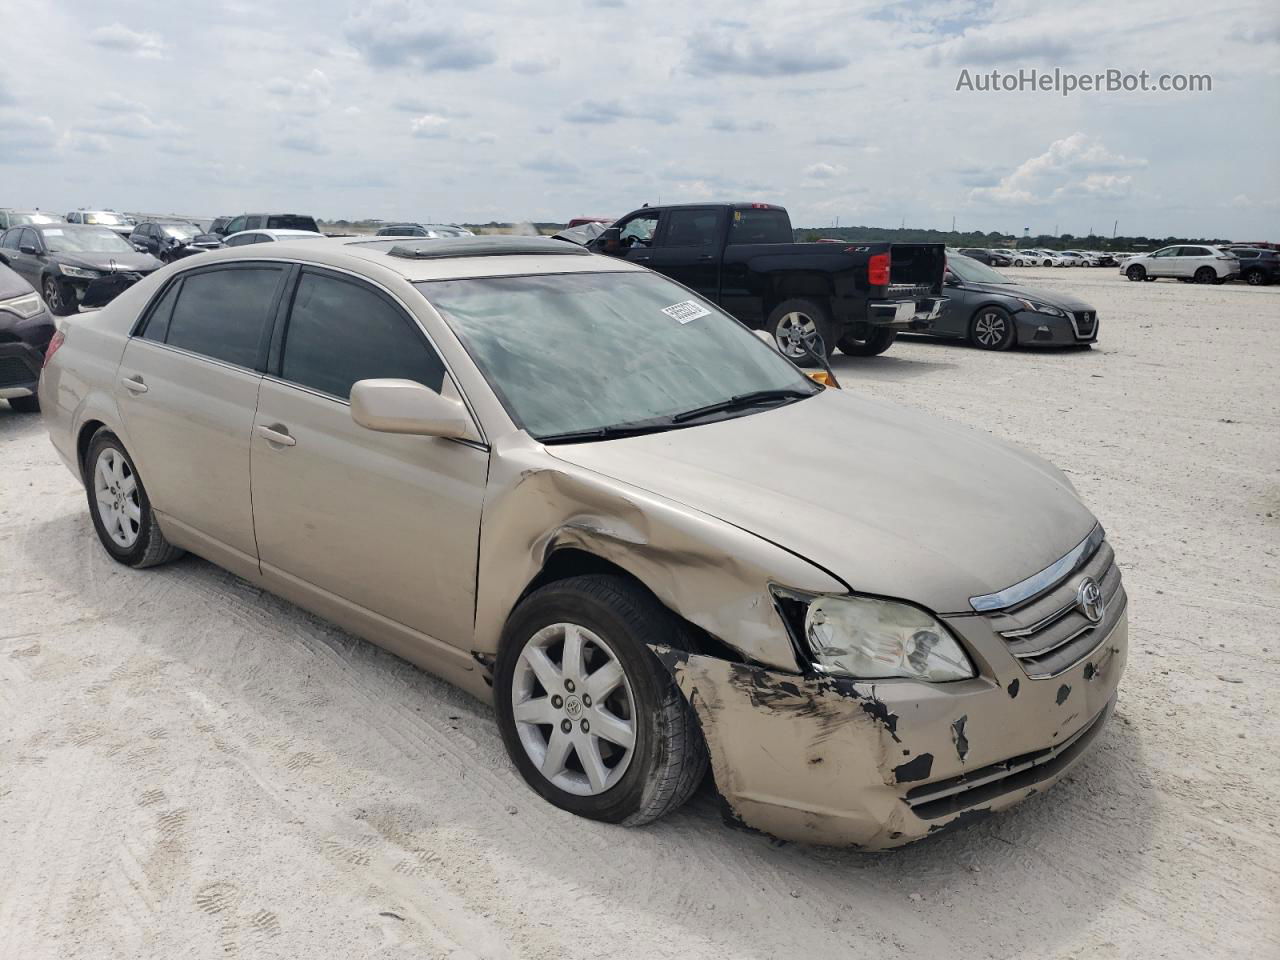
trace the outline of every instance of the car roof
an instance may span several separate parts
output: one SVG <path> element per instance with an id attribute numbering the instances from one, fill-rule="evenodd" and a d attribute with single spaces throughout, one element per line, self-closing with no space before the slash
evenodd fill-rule
<path id="1" fill-rule="evenodd" d="M 190 260 L 205 264 L 218 260 L 254 260 L 271 259 L 292 260 L 352 270 L 374 277 L 381 271 L 389 272 L 411 282 L 433 280 L 524 275 L 604 272 L 644 272 L 644 268 L 620 259 L 587 253 L 584 248 L 551 238 L 492 236 L 435 239 L 405 238 L 344 237 L 240 246 L 213 251 Z M 392 254 L 392 248 L 425 248 L 423 257 Z"/>

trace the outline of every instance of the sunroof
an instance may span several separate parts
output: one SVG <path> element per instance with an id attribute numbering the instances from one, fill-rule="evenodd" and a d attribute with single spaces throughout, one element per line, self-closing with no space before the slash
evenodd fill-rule
<path id="1" fill-rule="evenodd" d="M 408 259 L 441 259 L 448 258 L 516 255 L 589 256 L 589 251 L 578 245 L 543 237 L 493 236 L 430 239 L 426 238 L 403 240 L 389 250 L 390 256 Z"/>

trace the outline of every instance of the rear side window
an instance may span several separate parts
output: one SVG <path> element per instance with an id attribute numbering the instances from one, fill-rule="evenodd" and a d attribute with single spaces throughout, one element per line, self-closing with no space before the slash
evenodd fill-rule
<path id="1" fill-rule="evenodd" d="M 403 310 L 379 293 L 359 282 L 305 270 L 297 285 L 282 349 L 281 378 L 345 400 L 349 397 L 351 386 L 360 379 L 401 378 L 412 380 L 439 391 L 443 382 L 444 364 Z"/>
<path id="2" fill-rule="evenodd" d="M 139 335 L 143 338 L 157 342 L 165 342 L 173 309 L 181 283 L 180 279 L 170 284 L 150 312 Z"/>
<path id="3" fill-rule="evenodd" d="M 695 210 L 670 210 L 667 214 L 667 232 L 662 245 L 670 247 L 710 247 L 715 245 L 718 215 L 715 209 Z"/>
<path id="4" fill-rule="evenodd" d="M 734 209 L 728 242 L 734 244 L 789 243 L 794 240 L 788 215 L 785 210 L 755 209 Z"/>
<path id="5" fill-rule="evenodd" d="M 170 319 L 166 343 L 248 369 L 256 367 L 268 319 L 283 271 L 280 267 L 256 265 L 189 274 L 185 277 Z"/>

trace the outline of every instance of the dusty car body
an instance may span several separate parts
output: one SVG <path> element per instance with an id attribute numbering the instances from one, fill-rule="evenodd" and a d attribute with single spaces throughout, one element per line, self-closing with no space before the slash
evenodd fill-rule
<path id="1" fill-rule="evenodd" d="M 424 240 L 420 255 L 331 240 L 211 252 L 137 283 L 104 310 L 71 321 L 41 380 L 40 395 L 51 440 L 72 473 L 92 487 L 94 468 L 86 459 L 106 430 L 136 462 L 162 537 L 340 624 L 504 709 L 495 691 L 514 622 L 539 591 L 584 575 L 632 584 L 660 606 L 661 624 L 646 648 L 696 716 L 717 784 L 735 820 L 785 839 L 876 848 L 896 846 L 1014 803 L 1058 779 L 1101 732 L 1115 699 L 1127 649 L 1126 600 L 1110 545 L 1066 478 L 1044 461 L 984 435 L 894 406 L 808 385 L 785 403 L 688 426 L 605 438 L 536 435 L 488 378 L 455 299 L 467 284 L 490 281 L 535 284 L 671 283 L 637 267 L 538 239 L 500 255 L 479 240 Z M 260 399 L 235 424 L 196 423 L 190 413 L 227 388 L 223 365 L 139 340 L 140 324 L 183 276 L 245 263 L 356 274 L 401 305 L 439 354 L 446 373 L 429 409 L 451 411 L 424 436 L 407 412 L 425 388 L 401 380 L 357 381 L 349 401 L 293 390 L 274 367 L 233 371 Z M 946 682 L 843 676 L 813 647 L 818 603 L 874 602 L 937 625 L 969 665 L 966 676 Z M 663 323 L 736 323 L 707 303 L 687 301 Z M 362 382 L 405 400 L 372 415 L 375 398 Z M 257 522 L 247 539 L 221 532 L 250 517 Z M 354 503 L 345 493 L 353 469 L 366 493 Z"/>

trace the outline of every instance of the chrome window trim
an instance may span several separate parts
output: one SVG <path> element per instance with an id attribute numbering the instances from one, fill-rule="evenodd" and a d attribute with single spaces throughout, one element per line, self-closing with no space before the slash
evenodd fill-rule
<path id="1" fill-rule="evenodd" d="M 1055 586 L 1075 570 L 1098 549 L 1105 537 L 1103 529 L 1098 523 L 1088 536 L 1064 556 L 1046 568 L 1021 581 L 998 592 L 970 598 L 969 602 L 972 609 L 977 612 L 988 612 L 1012 607 L 1029 600 Z"/>

